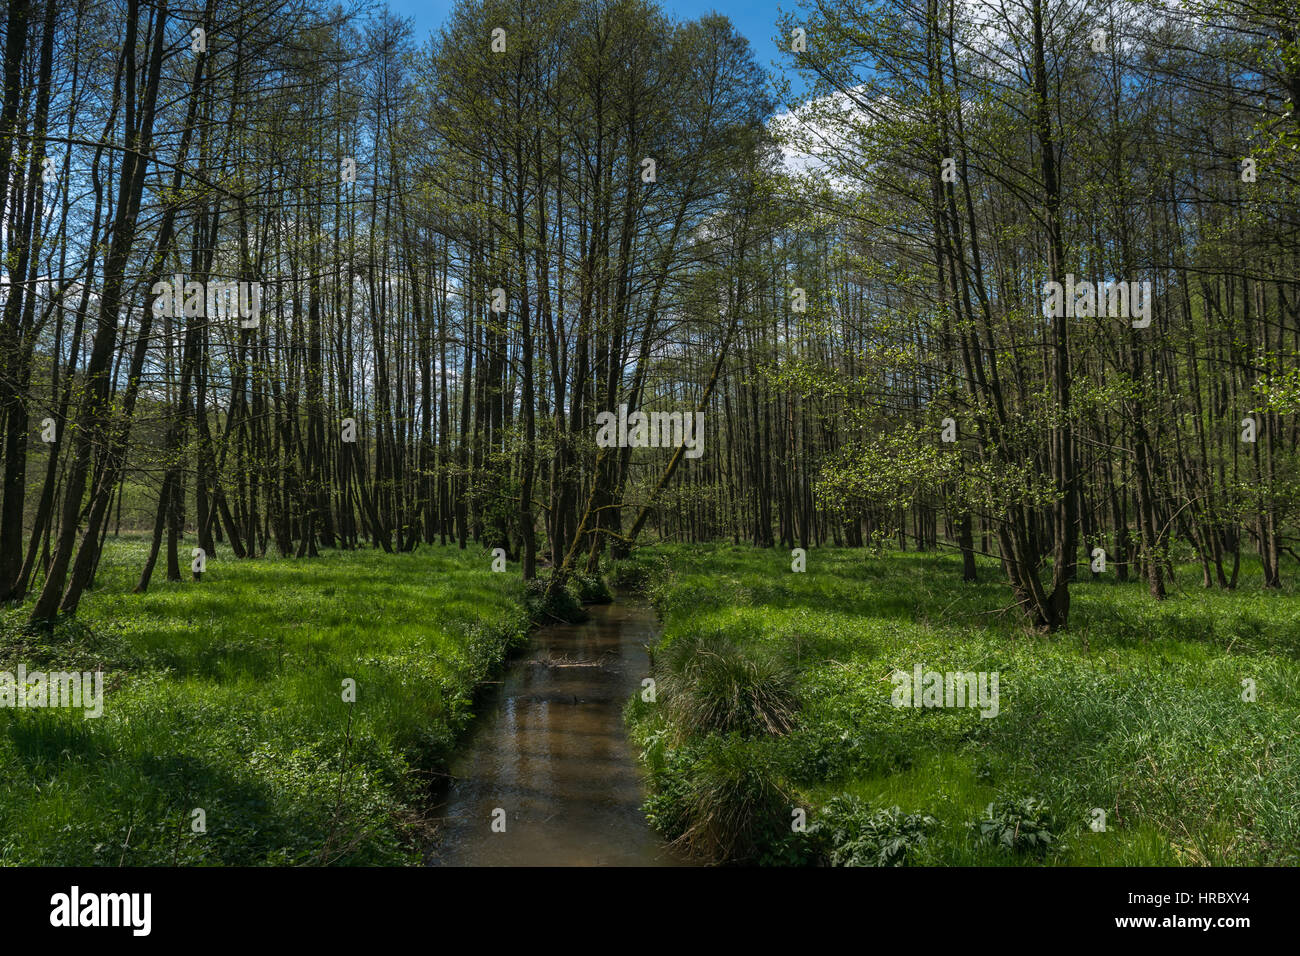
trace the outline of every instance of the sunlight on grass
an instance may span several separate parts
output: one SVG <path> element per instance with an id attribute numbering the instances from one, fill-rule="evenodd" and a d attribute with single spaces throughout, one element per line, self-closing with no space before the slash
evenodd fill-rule
<path id="1" fill-rule="evenodd" d="M 7 783 L 0 800 L 0 864 L 395 863 L 414 858 L 413 830 L 404 825 L 471 714 L 471 693 L 529 627 L 522 586 L 514 575 L 492 574 L 486 551 L 431 548 L 396 556 L 374 551 L 328 552 L 318 559 L 211 560 L 201 583 L 156 581 L 145 596 L 131 594 L 143 556 L 143 542 L 126 538 L 109 544 L 95 591 L 83 604 L 78 621 L 45 638 L 27 633 L 23 608 L 6 611 L 0 650 L 4 663 L 67 669 L 105 668 L 107 688 L 104 717 L 87 721 L 78 711 L 0 711 L 0 770 Z M 207 833 L 192 833 L 193 809 L 205 810 Z M 356 705 L 343 702 L 343 679 L 356 681 Z"/>
<path id="2" fill-rule="evenodd" d="M 1239 591 L 1201 590 L 1196 569 L 1185 569 L 1167 601 L 1154 603 L 1141 585 L 1087 580 L 1075 583 L 1070 629 L 1052 636 L 1029 632 L 1013 610 L 996 563 L 983 563 L 980 583 L 961 584 L 959 560 L 950 555 L 822 549 L 809 552 L 807 573 L 792 573 L 785 552 L 696 546 L 646 549 L 634 559 L 653 568 L 651 591 L 666 620 L 660 656 L 676 641 L 701 633 L 725 633 L 739 647 L 777 653 L 797 668 L 801 715 L 793 732 L 744 742 L 772 752 L 776 776 L 794 805 L 817 809 L 839 793 L 936 819 L 938 828 L 906 855 L 908 862 L 957 865 L 1029 862 L 996 846 L 976 846 L 970 829 L 995 798 L 1043 800 L 1062 843 L 1040 861 L 1080 865 L 1295 864 L 1300 858 L 1300 605 L 1292 588 L 1268 594 L 1259 589 L 1259 567 L 1246 567 Z M 899 709 L 890 704 L 891 674 L 919 663 L 932 670 L 998 673 L 1000 714 L 986 720 L 974 709 Z M 658 747 L 653 804 L 660 820 L 674 820 L 663 804 L 690 790 L 694 750 L 703 740 L 692 737 L 675 754 Z M 774 825 L 759 862 L 796 862 L 801 851 L 785 823 Z M 660 740 L 664 714 L 640 706 L 632 711 L 634 737 L 640 742 Z M 1106 832 L 1090 827 L 1095 809 L 1106 812 Z M 1243 679 L 1255 682 L 1257 701 L 1243 701 Z"/>

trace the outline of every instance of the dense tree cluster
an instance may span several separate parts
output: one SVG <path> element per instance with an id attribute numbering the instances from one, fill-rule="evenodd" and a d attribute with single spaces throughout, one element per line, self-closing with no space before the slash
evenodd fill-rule
<path id="1" fill-rule="evenodd" d="M 1293 3 L 1049 2 L 1025 0 L 957 7 L 937 1 L 815 4 L 804 24 L 808 49 L 792 58 L 816 77 L 819 96 L 788 123 L 824 186 L 824 213 L 838 228 L 836 266 L 823 278 L 820 314 L 847 338 L 859 365 L 848 370 L 815 359 L 803 370 L 810 389 L 853 405 L 844 447 L 823 471 L 823 491 L 854 523 L 866 508 L 878 532 L 912 534 L 923 547 L 937 544 L 936 513 L 968 558 L 977 550 L 999 554 L 1018 601 L 1036 624 L 1055 629 L 1068 621 L 1069 584 L 1080 568 L 1096 573 L 1107 557 L 1121 581 L 1136 569 L 1161 598 L 1177 558 L 1196 557 L 1207 585 L 1235 586 L 1245 543 L 1259 556 L 1265 587 L 1275 587 L 1297 529 L 1300 323 L 1297 245 L 1300 58 Z"/>
<path id="2" fill-rule="evenodd" d="M 468 0 L 426 41 L 393 16 L 305 0 L 10 0 L 5 11 L 0 155 L 5 157 L 0 395 L 4 474 L 0 521 L 0 600 L 30 600 L 36 621 L 75 611 L 112 531 L 153 531 L 141 591 L 162 555 L 174 581 L 196 546 L 207 560 L 370 546 L 403 552 L 434 541 L 503 547 L 528 579 L 549 563 L 553 582 L 642 536 L 806 547 L 823 542 L 961 548 L 971 577 L 977 552 L 999 555 L 1018 602 L 1038 626 L 1065 625 L 1074 575 L 1107 559 L 1120 580 L 1139 573 L 1159 598 L 1184 550 L 1202 563 L 1205 585 L 1234 586 L 1247 547 L 1272 588 L 1296 537 L 1300 423 L 1300 286 L 1297 282 L 1300 56 L 1291 1 L 816 0 L 775 26 L 772 53 L 811 96 L 777 118 L 756 53 L 723 16 L 675 23 L 649 0 Z M 703 451 L 596 442 L 600 415 L 703 412 Z"/>

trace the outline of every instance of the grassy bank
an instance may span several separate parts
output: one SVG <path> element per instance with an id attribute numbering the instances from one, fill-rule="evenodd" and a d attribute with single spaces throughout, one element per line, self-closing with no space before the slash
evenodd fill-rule
<path id="1" fill-rule="evenodd" d="M 1117 585 L 1112 577 L 1075 584 L 1070 631 L 1049 637 L 1025 632 L 995 564 L 981 565 L 981 583 L 962 584 L 958 559 L 948 556 L 817 549 L 809 554 L 806 573 L 793 573 L 787 553 L 728 547 L 643 549 L 619 575 L 647 580 L 666 625 L 656 656 L 657 701 L 632 703 L 628 717 L 653 783 L 646 811 L 663 834 L 708 859 L 771 863 L 1058 864 L 1296 864 L 1300 859 L 1300 610 L 1293 584 L 1281 593 L 1263 593 L 1248 573 L 1237 592 L 1202 591 L 1197 568 L 1184 568 L 1169 599 L 1158 605 L 1139 584 Z M 895 707 L 893 674 L 924 670 L 998 673 L 998 716 L 983 719 L 977 709 Z M 807 813 L 807 830 L 795 832 L 796 808 Z M 1242 700 L 1246 679 L 1254 682 L 1256 701 Z"/>
<path id="2" fill-rule="evenodd" d="M 62 625 L 50 636 L 25 629 L 26 609 L 9 609 L 0 623 L 0 669 L 90 670 L 105 669 L 104 716 L 91 720 L 70 709 L 0 710 L 0 864 L 118 865 L 193 864 L 403 863 L 417 860 L 422 797 L 470 716 L 472 691 L 528 631 L 527 594 L 515 573 L 492 574 L 487 552 L 425 547 L 413 554 L 331 553 L 309 560 L 210 561 L 203 582 L 166 583 L 158 573 L 147 595 L 130 595 L 144 558 L 141 541 L 110 542 L 95 592 L 84 601 L 76 625 Z M 344 702 L 344 679 L 356 681 L 355 705 Z M 204 810 L 206 833 L 194 833 L 195 808 Z"/>

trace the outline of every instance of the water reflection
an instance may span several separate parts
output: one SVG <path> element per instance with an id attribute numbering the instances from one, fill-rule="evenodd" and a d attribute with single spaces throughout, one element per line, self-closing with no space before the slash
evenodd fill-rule
<path id="1" fill-rule="evenodd" d="M 479 721 L 452 773 L 455 779 L 438 814 L 443 817 L 441 835 L 429 858 L 432 865 L 675 865 L 679 862 L 661 844 L 640 811 L 644 784 L 626 737 L 621 711 L 649 670 L 644 646 L 656 637 L 658 624 L 651 608 L 620 603 L 588 608 L 592 619 L 579 625 L 552 625 L 535 633 L 528 653 L 510 664 L 499 691 L 485 700 Z M 505 810 L 505 832 L 492 832 L 493 810 Z"/>

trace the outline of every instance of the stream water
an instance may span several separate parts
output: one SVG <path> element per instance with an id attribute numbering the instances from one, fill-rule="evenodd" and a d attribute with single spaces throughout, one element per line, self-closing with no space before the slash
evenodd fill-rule
<path id="1" fill-rule="evenodd" d="M 590 619 L 584 623 L 542 627 L 532 637 L 528 652 L 510 663 L 501 684 L 485 701 L 462 757 L 451 766 L 453 781 L 445 793 L 439 839 L 430 852 L 430 865 L 494 866 L 565 865 L 676 865 L 679 861 L 662 844 L 639 810 L 644 797 L 643 779 L 625 735 L 622 711 L 649 671 L 645 645 L 657 638 L 658 624 L 652 608 L 622 603 L 589 607 Z"/>

